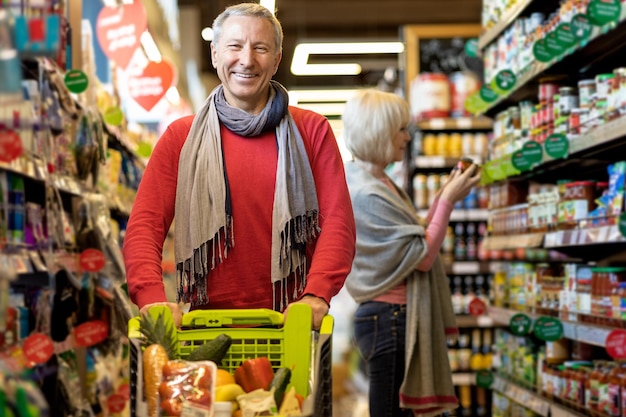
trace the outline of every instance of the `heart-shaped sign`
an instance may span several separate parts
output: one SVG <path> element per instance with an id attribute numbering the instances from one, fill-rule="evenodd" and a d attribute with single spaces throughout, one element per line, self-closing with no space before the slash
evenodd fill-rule
<path id="1" fill-rule="evenodd" d="M 96 32 L 99 43 L 107 57 L 112 60 L 121 68 L 125 69 L 130 62 L 136 50 L 140 44 L 140 37 L 147 28 L 147 16 L 145 8 L 140 0 L 136 0 L 131 4 L 125 4 L 119 7 L 106 6 L 102 8 L 98 16 L 96 24 Z"/>
<path id="2" fill-rule="evenodd" d="M 173 65 L 169 61 L 163 60 L 159 63 L 150 61 L 140 73 L 130 76 L 127 83 L 130 97 L 148 112 L 164 97 L 170 87 L 174 84 L 175 76 L 175 70 Z"/>

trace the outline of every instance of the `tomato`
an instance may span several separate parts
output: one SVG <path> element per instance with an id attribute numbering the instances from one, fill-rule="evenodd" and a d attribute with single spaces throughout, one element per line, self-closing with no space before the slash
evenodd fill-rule
<path id="1" fill-rule="evenodd" d="M 197 371 L 194 376 L 193 381 L 193 385 L 199 388 L 203 388 L 207 389 L 211 388 L 212 384 L 212 376 L 211 369 L 206 366 L 202 366 L 197 369 Z"/>
<path id="2" fill-rule="evenodd" d="M 165 413 L 166 415 L 171 416 L 180 416 L 182 413 L 182 404 L 180 400 L 174 399 L 169 399 L 161 401 L 161 408 Z"/>
<path id="3" fill-rule="evenodd" d="M 189 401 L 198 404 L 210 407 L 212 403 L 212 398 L 211 394 L 208 390 L 204 389 L 195 389 L 192 393 L 188 394 L 185 398 Z"/>
<path id="4" fill-rule="evenodd" d="M 175 376 L 184 375 L 189 373 L 193 371 L 194 367 L 184 361 L 174 360 L 169 360 L 164 366 L 162 372 L 164 378 L 170 378 Z"/>
<path id="5" fill-rule="evenodd" d="M 180 396 L 182 392 L 182 388 L 179 384 L 175 382 L 163 381 L 159 386 L 158 391 L 161 399 L 169 399 L 174 398 Z"/>

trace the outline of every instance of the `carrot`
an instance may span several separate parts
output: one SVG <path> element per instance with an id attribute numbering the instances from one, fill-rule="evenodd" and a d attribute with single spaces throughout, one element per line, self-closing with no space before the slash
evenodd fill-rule
<path id="1" fill-rule="evenodd" d="M 158 398 L 158 389 L 162 379 L 162 370 L 168 359 L 167 353 L 164 347 L 159 344 L 150 344 L 143 352 L 143 366 L 144 392 L 148 403 L 149 417 L 156 417 L 158 414 L 158 407 L 159 403 Z"/>

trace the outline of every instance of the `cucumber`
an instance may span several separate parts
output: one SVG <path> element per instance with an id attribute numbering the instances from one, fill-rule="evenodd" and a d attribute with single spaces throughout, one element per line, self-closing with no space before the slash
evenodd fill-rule
<path id="1" fill-rule="evenodd" d="M 280 407 L 287 388 L 290 382 L 291 376 L 291 370 L 285 367 L 277 368 L 269 388 L 270 392 L 274 387 L 274 396 L 275 402 L 277 407 Z"/>
<path id="2" fill-rule="evenodd" d="M 190 361 L 203 361 L 205 360 L 212 361 L 219 365 L 226 354 L 232 343 L 232 338 L 226 334 L 221 334 L 215 338 L 206 342 L 191 352 L 186 359 Z"/>

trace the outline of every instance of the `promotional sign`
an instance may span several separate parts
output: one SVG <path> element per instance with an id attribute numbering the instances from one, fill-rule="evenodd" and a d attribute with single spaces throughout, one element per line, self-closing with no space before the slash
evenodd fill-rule
<path id="1" fill-rule="evenodd" d="M 21 155 L 23 150 L 20 136 L 16 132 L 12 130 L 5 130 L 0 127 L 0 161 L 5 162 L 10 162 L 17 158 Z"/>
<path id="2" fill-rule="evenodd" d="M 47 362 L 52 356 L 54 352 L 53 344 L 51 340 L 48 336 L 41 333 L 33 333 L 24 340 L 23 348 L 22 349 L 25 357 L 30 361 L 36 364 L 42 364 Z"/>
<path id="3" fill-rule="evenodd" d="M 621 360 L 626 359 L 626 330 L 622 329 L 615 329 L 608 334 L 605 342 L 605 346 L 608 354 L 615 360 Z"/>
<path id="4" fill-rule="evenodd" d="M 84 72 L 80 70 L 75 69 L 67 72 L 64 77 L 64 83 L 68 90 L 73 93 L 82 93 L 87 89 L 88 85 L 88 77 Z"/>
<path id="5" fill-rule="evenodd" d="M 134 74 L 129 77 L 128 84 L 128 89 L 130 97 L 138 104 L 148 112 L 164 97 L 170 87 L 174 85 L 175 77 L 175 70 L 173 65 L 169 61 L 163 60 L 159 63 L 151 61 L 138 74 Z"/>
<path id="6" fill-rule="evenodd" d="M 98 41 L 106 56 L 117 64 L 120 68 L 127 68 L 135 52 L 140 45 L 140 38 L 147 28 L 147 16 L 145 8 L 140 0 L 136 0 L 131 4 L 125 4 L 121 6 L 104 6 L 97 17 L 96 26 L 96 33 Z"/>
<path id="7" fill-rule="evenodd" d="M 487 309 L 487 307 L 484 301 L 477 297 L 475 297 L 469 304 L 469 311 L 470 315 L 475 316 L 480 316 L 486 313 Z"/>
<path id="8" fill-rule="evenodd" d="M 587 7 L 587 15 L 592 23 L 601 26 L 610 23 L 615 23 L 619 21 L 621 10 L 621 4 L 620 0 L 591 0 Z"/>
<path id="9" fill-rule="evenodd" d="M 109 329 L 107 324 L 100 320 L 92 320 L 79 325 L 74 330 L 74 336 L 76 345 L 82 347 L 88 347 L 93 346 L 103 341 L 107 338 Z"/>
<path id="10" fill-rule="evenodd" d="M 541 161 L 543 157 L 543 149 L 540 143 L 533 141 L 527 141 L 522 147 L 522 149 L 516 152 L 512 156 L 511 161 L 514 167 L 521 172 L 526 171 L 530 169 Z"/>
<path id="11" fill-rule="evenodd" d="M 479 387 L 489 389 L 492 385 L 494 381 L 494 376 L 492 372 L 488 370 L 481 370 L 476 373 L 476 385 Z"/>
<path id="12" fill-rule="evenodd" d="M 80 265 L 83 271 L 93 272 L 97 272 L 101 271 L 105 264 L 105 258 L 104 254 L 100 251 L 96 249 L 91 248 L 85 250 L 80 253 L 79 260 Z"/>

